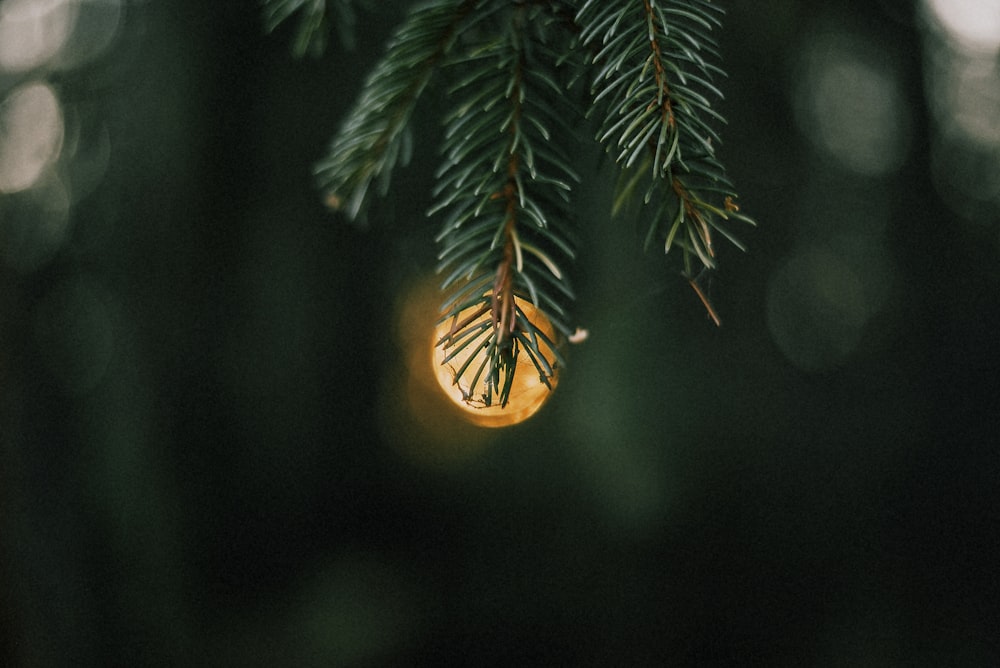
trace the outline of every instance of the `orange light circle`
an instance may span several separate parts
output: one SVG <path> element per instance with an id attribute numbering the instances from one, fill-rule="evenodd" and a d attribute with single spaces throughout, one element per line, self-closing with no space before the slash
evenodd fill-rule
<path id="1" fill-rule="evenodd" d="M 435 344 L 449 333 L 452 320 L 450 318 L 436 326 L 431 344 L 433 369 L 438 383 L 450 401 L 461 410 L 462 416 L 477 426 L 495 428 L 515 425 L 534 415 L 549 398 L 558 381 L 558 368 L 553 369 L 553 375 L 548 378 L 549 387 L 543 382 L 528 352 L 521 346 L 518 355 L 515 374 L 506 407 L 497 403 L 487 406 L 467 398 L 482 396 L 485 392 L 485 382 L 481 379 L 478 387 L 470 387 L 471 373 L 465 374 L 455 382 L 455 368 L 452 362 L 444 362 L 449 350 Z M 525 316 L 551 341 L 556 341 L 556 333 L 548 317 L 529 302 L 521 301 L 519 306 Z M 539 338 L 539 349 L 551 361 L 554 356 L 553 351 Z M 484 348 L 475 354 L 476 360 L 469 366 L 476 369 L 487 353 Z M 473 308 L 462 311 L 458 316 L 459 320 L 472 312 Z"/>

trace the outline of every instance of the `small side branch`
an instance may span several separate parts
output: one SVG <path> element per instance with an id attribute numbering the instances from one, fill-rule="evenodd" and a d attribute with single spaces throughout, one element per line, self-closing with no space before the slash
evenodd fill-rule
<path id="1" fill-rule="evenodd" d="M 649 42 L 653 64 L 657 95 L 657 104 L 661 111 L 661 121 L 668 130 L 674 129 L 676 124 L 666 73 L 663 61 L 663 55 L 658 36 L 661 34 L 662 26 L 658 25 L 658 20 L 650 0 L 643 0 L 648 28 Z"/>
<path id="2" fill-rule="evenodd" d="M 391 39 L 387 53 L 366 80 L 361 94 L 331 144 L 327 157 L 315 166 L 316 177 L 326 192 L 326 205 L 336 211 L 342 211 L 352 220 L 357 218 L 365 206 L 372 184 L 379 179 L 383 191 L 387 190 L 390 172 L 400 160 L 406 163 L 409 139 L 406 130 L 415 105 L 438 67 L 450 51 L 464 21 L 477 4 L 475 0 L 436 3 L 415 9 Z"/>

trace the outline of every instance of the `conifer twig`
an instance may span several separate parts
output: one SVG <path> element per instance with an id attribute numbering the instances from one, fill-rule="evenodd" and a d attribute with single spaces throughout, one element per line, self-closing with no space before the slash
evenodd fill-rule
<path id="1" fill-rule="evenodd" d="M 440 345 L 454 346 L 470 328 L 482 336 L 478 345 L 466 348 L 467 362 L 456 366 L 455 380 L 467 375 L 475 387 L 482 381 L 483 392 L 474 399 L 484 405 L 507 404 L 519 352 L 525 349 L 546 386 L 562 362 L 555 347 L 517 304 L 526 299 L 547 311 L 560 331 L 567 331 L 559 316 L 564 312 L 560 297 L 571 297 L 563 272 L 551 255 L 555 251 L 572 258 L 572 248 L 562 234 L 564 205 L 572 182 L 578 179 L 552 135 L 561 136 L 563 123 L 556 106 L 565 100 L 565 90 L 547 75 L 543 59 L 556 56 L 547 44 L 535 41 L 528 24 L 539 13 L 521 2 L 505 7 L 503 33 L 459 63 L 462 76 L 450 92 L 464 95 L 455 112 L 447 121 L 444 165 L 439 172 L 438 200 L 429 213 L 447 212 L 441 235 L 440 268 L 453 268 L 445 280 L 445 288 L 469 284 L 484 286 L 484 276 L 493 276 L 487 288 L 463 292 L 464 298 L 452 301 L 447 314 L 454 324 Z M 485 351 L 485 359 L 477 368 L 468 361 Z M 472 309 L 475 317 L 458 322 L 459 313 Z M 542 351 L 541 342 L 551 351 L 551 356 Z"/>
<path id="2" fill-rule="evenodd" d="M 557 346 L 526 312 L 527 301 L 543 312 L 562 336 L 580 339 L 567 324 L 566 304 L 573 298 L 564 264 L 575 257 L 569 197 L 580 179 L 569 154 L 580 138 L 584 112 L 597 115 L 597 140 L 622 170 L 612 212 L 619 216 L 628 201 L 638 201 L 649 216 L 645 246 L 662 243 L 665 253 L 679 247 L 684 275 L 716 325 L 721 322 L 699 279 L 717 263 L 716 232 L 741 249 L 745 248 L 727 227 L 732 219 L 754 224 L 736 205 L 736 194 L 716 153 L 723 116 L 712 105 L 723 96 L 713 80 L 723 75 L 713 34 L 723 12 L 710 0 L 424 0 L 415 6 L 390 39 L 385 55 L 366 78 L 361 91 L 315 171 L 329 206 L 353 221 L 364 215 L 374 189 L 386 193 L 393 168 L 408 160 L 411 144 L 409 126 L 416 104 L 438 71 L 448 71 L 442 158 L 428 215 L 440 216 L 438 268 L 451 295 L 443 305 L 441 323 L 450 323 L 437 345 L 469 404 L 507 406 L 519 355 L 524 352 L 546 386 L 564 363 Z M 300 11 L 302 24 L 296 49 L 313 48 L 332 8 L 347 11 L 356 0 L 263 0 L 269 30 Z M 573 81 L 590 79 L 588 99 L 573 95 Z"/>
<path id="3" fill-rule="evenodd" d="M 352 48 L 354 44 L 354 30 L 356 18 L 354 8 L 354 0 L 261 0 L 265 28 L 267 32 L 273 32 L 293 15 L 299 13 L 299 20 L 292 47 L 293 55 L 301 58 L 308 54 L 314 57 L 318 57 L 323 54 L 327 46 L 331 24 L 335 25 L 342 43 L 348 48 Z"/>
<path id="4" fill-rule="evenodd" d="M 717 264 L 711 231 L 716 230 L 742 249 L 742 245 L 721 223 L 733 217 L 754 224 L 733 204 L 736 194 L 714 150 L 721 140 L 713 125 L 725 121 L 712 106 L 711 98 L 721 99 L 722 93 L 711 81 L 723 71 L 708 60 L 720 58 L 710 31 L 720 26 L 719 8 L 707 0 L 587 0 L 576 15 L 582 26 L 581 40 L 592 48 L 594 100 L 604 112 L 598 138 L 627 175 L 615 204 L 615 211 L 622 210 L 624 199 L 636 195 L 643 172 L 651 176 L 641 201 L 653 209 L 645 245 L 659 236 L 667 253 L 675 246 L 682 248 L 684 267 L 689 267 L 692 255 L 707 269 Z M 702 292 L 695 289 L 715 322 L 719 319 Z M 713 193 L 724 201 L 716 206 L 700 193 Z"/>
<path id="5" fill-rule="evenodd" d="M 331 144 L 327 157 L 316 165 L 315 172 L 330 208 L 341 211 L 352 220 L 358 219 L 368 201 L 372 184 L 378 180 L 381 193 L 387 193 L 391 171 L 399 161 L 408 162 L 411 145 L 408 124 L 415 106 L 435 71 L 448 55 L 466 19 L 477 4 L 476 0 L 439 1 L 421 5 L 412 11 L 390 41 L 386 55 L 367 78 L 360 95 Z"/>

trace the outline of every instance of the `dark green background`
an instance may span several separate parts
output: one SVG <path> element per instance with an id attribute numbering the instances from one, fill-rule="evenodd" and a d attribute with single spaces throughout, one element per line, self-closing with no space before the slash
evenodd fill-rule
<path id="1" fill-rule="evenodd" d="M 425 220 L 442 100 L 424 101 L 415 156 L 364 230 L 343 224 L 324 210 L 309 175 L 406 3 L 386 3 L 360 17 L 357 50 L 330 49 L 319 61 L 288 56 L 289 29 L 266 38 L 252 1 L 129 4 L 117 41 L 102 61 L 55 79 L 63 101 L 106 123 L 113 149 L 99 187 L 75 205 L 70 236 L 50 261 L 30 272 L 0 265 L 0 664 L 17 666 L 154 665 L 985 665 L 1000 662 L 997 562 L 1000 480 L 997 385 L 1000 282 L 996 202 L 970 222 L 944 205 L 932 181 L 925 41 L 911 3 L 836 2 L 823 4 L 788 1 L 731 4 L 721 41 L 727 69 L 723 158 L 758 229 L 739 230 L 749 253 L 726 247 L 710 290 L 724 322 L 715 329 L 686 284 L 657 251 L 641 255 L 641 225 L 607 219 L 611 180 L 592 145 L 581 145 L 580 255 L 574 278 L 579 322 L 591 331 L 544 412 L 522 426 L 490 435 L 484 448 L 451 464 L 414 458 L 408 428 L 386 427 L 405 374 L 392 332 L 397 297 L 433 265 L 435 222 Z M 812 239 L 808 220 L 836 218 L 851 200 L 862 211 L 885 210 L 886 296 L 848 352 L 815 369 L 791 363 L 769 327 L 769 284 L 799 243 Z M 842 28 L 892 61 L 911 127 L 905 162 L 889 175 L 868 179 L 844 172 L 821 155 L 794 119 L 796 64 L 818 34 Z"/>

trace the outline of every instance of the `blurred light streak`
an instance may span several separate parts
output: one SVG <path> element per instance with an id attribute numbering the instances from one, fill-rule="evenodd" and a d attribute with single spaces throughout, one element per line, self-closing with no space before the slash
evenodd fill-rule
<path id="1" fill-rule="evenodd" d="M 81 117 L 82 111 L 71 106 L 64 108 L 52 86 L 36 76 L 9 91 L 0 90 L 0 122 L 0 252 L 7 265 L 23 272 L 35 271 L 54 255 L 68 236 L 71 205 L 92 192 L 102 180 L 110 160 L 110 138 L 105 123 Z M 33 70 L 71 70 L 104 53 L 120 29 L 122 11 L 120 0 L 0 0 L 0 74 L 16 74 Z"/>
<path id="2" fill-rule="evenodd" d="M 1000 0 L 925 0 L 923 5 L 933 22 L 946 33 L 950 40 L 967 49 L 995 54 L 1000 48 Z"/>
<path id="3" fill-rule="evenodd" d="M 929 102 L 936 121 L 946 136 L 960 135 L 962 139 L 994 145 L 1000 144 L 1000 67 L 994 58 L 959 53 L 940 43 L 932 43 L 929 47 L 931 51 L 926 69 L 930 96 Z"/>
<path id="4" fill-rule="evenodd" d="M 51 86 L 41 81 L 33 81 L 20 86 L 10 93 L 0 105 L 0 192 L 18 192 L 31 187 L 40 177 L 44 169 L 56 161 L 60 153 L 64 130 L 63 116 L 59 100 Z"/>
<path id="5" fill-rule="evenodd" d="M 970 139 L 993 145 L 1000 144 L 1000 68 L 995 60 L 984 59 L 962 64 L 960 68 L 951 68 L 955 75 L 946 95 L 953 103 L 953 118 L 956 126 L 962 130 Z"/>
<path id="6" fill-rule="evenodd" d="M 60 69 L 77 68 L 102 55 L 110 46 L 119 32 L 122 18 L 121 0 L 71 0 L 76 7 L 74 27 L 72 31 L 53 61 Z"/>
<path id="7" fill-rule="evenodd" d="M 63 69 L 77 67 L 99 56 L 109 47 L 119 30 L 122 12 L 120 0 L 6 0 L 0 3 L 0 72 L 17 73 L 29 71 L 39 68 L 56 66 Z"/>
<path id="8" fill-rule="evenodd" d="M 931 172 L 936 190 L 949 208 L 1000 247 L 1000 227 L 997 222 L 1000 211 L 1000 119 L 1000 64 L 996 61 L 1000 48 L 1000 0 L 944 2 L 926 0 L 924 6 L 926 19 L 925 64 L 927 100 L 933 116 L 935 132 L 931 136 Z"/>
<path id="9" fill-rule="evenodd" d="M 78 112 L 68 115 L 66 123 L 66 132 L 62 156 L 63 169 L 73 202 L 77 202 L 93 192 L 102 181 L 110 165 L 111 153 L 111 138 L 106 124 L 102 122 L 96 127 L 90 126 L 84 127 Z"/>
<path id="10" fill-rule="evenodd" d="M 63 47 L 71 33 L 76 19 L 77 3 L 70 0 L 6 0 L 0 4 L 0 69 L 13 73 L 28 71 L 44 65 L 55 57 Z"/>
<path id="11" fill-rule="evenodd" d="M 885 56 L 855 34 L 828 31 L 812 37 L 803 55 L 795 86 L 794 99 L 797 122 L 802 133 L 818 148 L 848 171 L 865 176 L 882 176 L 892 173 L 901 166 L 909 147 L 911 121 L 895 75 L 887 64 Z"/>

